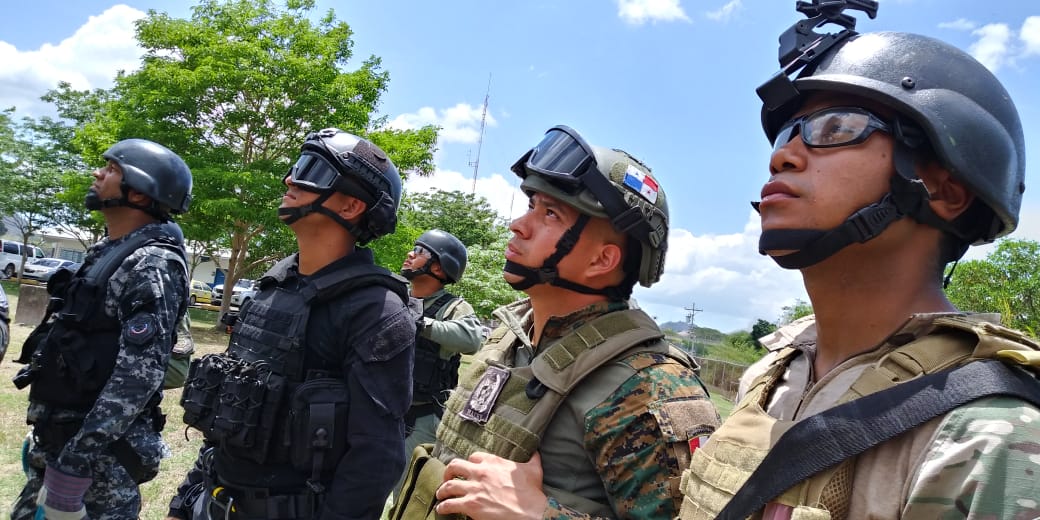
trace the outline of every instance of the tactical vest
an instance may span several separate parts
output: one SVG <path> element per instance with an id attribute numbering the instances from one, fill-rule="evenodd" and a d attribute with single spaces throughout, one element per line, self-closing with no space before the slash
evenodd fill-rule
<path id="1" fill-rule="evenodd" d="M 176 258 L 187 280 L 185 253 L 180 240 L 163 226 L 148 228 L 112 247 L 91 263 L 85 264 L 64 287 L 49 284 L 52 299 L 57 298 L 63 300 L 54 320 L 39 326 L 44 336 L 38 345 L 27 340 L 20 361 L 27 362 L 31 356 L 36 375 L 30 389 L 30 400 L 47 404 L 59 408 L 86 412 L 90 410 L 113 372 L 119 350 L 122 325 L 118 319 L 105 313 L 105 301 L 110 278 L 127 257 L 140 248 L 151 245 L 177 252 Z M 182 315 L 186 308 L 186 302 L 182 302 L 177 315 Z"/>
<path id="2" fill-rule="evenodd" d="M 540 446 L 542 437 L 561 403 L 590 374 L 612 361 L 643 353 L 661 353 L 688 366 L 694 366 L 688 356 L 661 340 L 664 336 L 649 316 L 639 310 L 623 310 L 609 313 L 590 321 L 539 353 L 529 366 L 511 367 L 513 346 L 518 337 L 506 327 L 500 327 L 460 376 L 460 383 L 449 399 L 437 433 L 438 443 L 432 454 L 445 464 L 455 458 L 467 458 L 476 451 L 484 451 L 515 461 L 526 462 Z M 476 422 L 460 416 L 474 392 L 483 393 L 487 383 L 482 381 L 490 367 L 509 373 L 495 400 L 488 402 L 490 412 L 486 421 Z M 594 516 L 615 517 L 608 503 L 599 503 L 573 493 L 545 486 L 547 491 L 563 504 Z M 409 499 L 433 504 L 433 497 L 416 493 Z"/>
<path id="3" fill-rule="evenodd" d="M 710 520 L 716 517 L 766 456 L 775 440 L 794 425 L 796 421 L 776 420 L 765 411 L 770 396 L 791 362 L 799 353 L 795 348 L 787 347 L 778 351 L 777 360 L 752 383 L 747 393 L 720 428 L 712 435 L 707 443 L 693 453 L 689 469 L 682 476 L 683 500 L 679 520 Z M 934 331 L 905 345 L 896 347 L 866 369 L 836 405 L 887 389 L 919 376 L 934 373 L 981 359 L 998 359 L 1008 363 L 1030 366 L 1040 372 L 1040 354 L 1035 343 L 1020 333 L 1000 326 L 959 316 L 936 318 Z M 852 458 L 826 470 L 784 492 L 772 501 L 792 508 L 792 520 L 841 520 L 848 516 L 856 459 Z"/>
<path id="4" fill-rule="evenodd" d="M 185 423 L 202 431 L 207 440 L 220 446 L 221 454 L 262 464 L 289 464 L 315 482 L 328 480 L 346 449 L 346 430 L 349 395 L 337 362 L 334 370 L 313 369 L 318 360 L 308 360 L 306 331 L 312 306 L 365 286 L 378 285 L 388 288 L 407 303 L 408 298 L 406 281 L 382 268 L 371 264 L 361 264 L 330 272 L 306 281 L 298 291 L 278 288 L 276 278 L 266 274 L 260 281 L 260 291 L 242 309 L 227 353 L 205 355 L 192 363 L 181 400 Z M 295 263 L 294 257 L 287 257 L 268 272 L 284 272 Z"/>
<path id="5" fill-rule="evenodd" d="M 428 403 L 441 402 L 444 398 L 444 393 L 454 388 L 458 381 L 458 369 L 460 365 L 461 355 L 457 353 L 447 359 L 443 359 L 440 355 L 441 345 L 419 334 L 416 340 L 415 360 L 413 374 L 413 403 Z M 452 294 L 445 292 L 423 311 L 423 317 L 427 318 L 436 319 L 439 312 L 445 307 L 457 301 L 458 297 Z"/>

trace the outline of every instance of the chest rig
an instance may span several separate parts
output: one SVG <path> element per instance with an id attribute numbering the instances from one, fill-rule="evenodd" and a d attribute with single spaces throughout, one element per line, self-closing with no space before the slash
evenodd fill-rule
<path id="1" fill-rule="evenodd" d="M 734 497 L 768 456 L 776 441 L 794 428 L 797 422 L 773 419 L 765 410 L 769 398 L 791 361 L 800 353 L 795 348 L 788 347 L 778 351 L 776 362 L 753 382 L 747 393 L 729 417 L 704 446 L 693 453 L 690 466 L 682 476 L 683 500 L 679 520 L 703 520 L 727 517 L 720 516 Z M 904 345 L 894 348 L 867 368 L 838 401 L 839 405 L 877 394 L 922 377 L 980 361 L 999 360 L 1010 365 L 1020 365 L 1040 373 L 1040 347 L 1032 340 L 1014 330 L 960 316 L 936 318 L 932 332 Z M 774 503 L 791 508 L 791 520 L 840 520 L 848 517 L 856 458 L 851 456 L 817 473 L 772 499 Z M 761 513 L 754 513 L 750 518 L 759 518 Z"/>
<path id="2" fill-rule="evenodd" d="M 89 411 L 112 374 L 120 346 L 120 337 L 123 326 L 119 319 L 106 313 L 105 306 L 109 280 L 122 263 L 135 251 L 146 246 L 158 246 L 176 253 L 175 258 L 186 277 L 185 255 L 178 231 L 172 232 L 163 224 L 148 227 L 109 248 L 97 258 L 83 265 L 75 275 L 56 273 L 48 288 L 51 298 L 47 315 L 26 341 L 18 362 L 30 363 L 16 379 L 31 385 L 29 399 L 68 410 Z M 177 316 L 182 316 L 186 308 L 186 302 L 181 302 Z"/>
<path id="3" fill-rule="evenodd" d="M 389 289 L 408 302 L 406 282 L 383 268 L 370 264 L 353 265 L 301 281 L 299 288 L 291 289 L 280 286 L 295 263 L 294 256 L 277 263 L 261 280 L 259 293 L 243 307 L 228 349 L 225 353 L 206 355 L 192 362 L 181 401 L 185 423 L 203 432 L 207 440 L 220 446 L 218 457 L 226 460 L 243 459 L 258 464 L 290 464 L 299 472 L 309 476 L 314 485 L 329 478 L 339 459 L 346 450 L 346 430 L 349 395 L 340 368 L 342 360 L 316 360 L 308 348 L 306 332 L 312 306 L 366 286 L 379 285 Z"/>
<path id="4" fill-rule="evenodd" d="M 428 403 L 443 401 L 445 392 L 454 388 L 458 380 L 458 369 L 460 365 L 461 355 L 456 353 L 447 360 L 440 357 L 441 344 L 420 335 L 416 338 L 416 346 L 413 376 L 413 403 Z M 451 306 L 458 301 L 458 297 L 446 292 L 424 309 L 423 314 L 425 318 L 436 319 L 441 310 Z M 450 307 L 445 313 L 450 312 Z"/>

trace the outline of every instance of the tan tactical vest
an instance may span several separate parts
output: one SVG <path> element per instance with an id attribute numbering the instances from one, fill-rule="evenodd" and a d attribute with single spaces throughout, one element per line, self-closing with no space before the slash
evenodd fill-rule
<path id="1" fill-rule="evenodd" d="M 729 417 L 704 446 L 692 453 L 690 468 L 682 476 L 683 503 L 680 513 L 680 520 L 710 520 L 715 518 L 764 458 L 774 442 L 793 425 L 794 421 L 776 420 L 764 410 L 774 388 L 798 351 L 788 347 L 778 351 L 777 361 L 751 384 L 750 389 Z M 1021 364 L 1040 372 L 1040 344 L 1016 331 L 959 315 L 937 318 L 932 332 L 886 354 L 864 372 L 837 404 L 886 389 L 918 376 L 943 370 L 981 359 L 1000 359 L 1010 364 Z M 793 508 L 791 520 L 841 520 L 846 518 L 852 490 L 852 477 L 856 459 L 849 459 L 788 490 L 772 501 Z M 760 512 L 751 518 L 761 518 Z"/>
<path id="2" fill-rule="evenodd" d="M 613 360 L 645 352 L 665 354 L 691 367 L 692 362 L 687 355 L 661 340 L 664 336 L 649 316 L 639 310 L 622 310 L 603 315 L 578 328 L 536 356 L 530 366 L 512 367 L 516 335 L 506 327 L 499 328 L 460 376 L 459 385 L 449 399 L 437 433 L 438 443 L 432 455 L 445 464 L 455 458 L 467 458 L 476 451 L 483 451 L 516 461 L 527 461 L 539 447 L 542 436 L 561 403 L 586 376 Z M 509 376 L 492 406 L 487 422 L 482 424 L 459 417 L 489 365 L 509 371 Z M 614 517 L 610 507 L 562 490 L 546 489 L 561 503 L 595 516 Z M 527 394 L 534 378 L 544 386 L 544 395 L 532 399 Z M 432 504 L 429 497 L 414 495 L 410 499 Z"/>

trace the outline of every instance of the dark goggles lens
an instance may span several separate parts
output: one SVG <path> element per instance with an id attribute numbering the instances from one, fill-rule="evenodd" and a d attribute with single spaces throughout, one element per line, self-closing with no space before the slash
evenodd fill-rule
<path id="1" fill-rule="evenodd" d="M 547 131 L 541 142 L 519 159 L 510 169 L 523 179 L 533 173 L 546 179 L 569 192 L 578 191 L 581 187 L 580 176 L 596 164 L 595 157 L 590 146 L 572 129 L 562 125 L 554 127 Z"/>
<path id="2" fill-rule="evenodd" d="M 290 170 L 287 175 L 291 180 L 293 184 L 307 191 L 325 191 L 333 188 L 339 175 L 338 171 L 325 159 L 316 155 L 304 153 Z"/>
<path id="3" fill-rule="evenodd" d="M 825 148 L 852 145 L 862 143 L 876 130 L 891 132 L 891 127 L 871 112 L 855 107 L 831 107 L 789 120 L 780 129 L 774 142 L 774 153 L 789 142 L 797 131 L 806 147 Z"/>

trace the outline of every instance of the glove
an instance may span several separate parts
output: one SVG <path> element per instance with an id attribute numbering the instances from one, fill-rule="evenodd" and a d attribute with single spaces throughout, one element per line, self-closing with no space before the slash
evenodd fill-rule
<path id="1" fill-rule="evenodd" d="M 44 484 L 37 496 L 37 518 L 42 514 L 48 520 L 86 520 L 87 516 L 84 501 L 85 494 L 92 482 L 92 477 L 79 477 L 65 473 L 52 466 L 48 466 L 44 475 Z"/>

